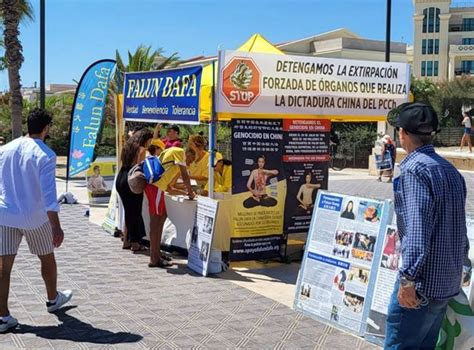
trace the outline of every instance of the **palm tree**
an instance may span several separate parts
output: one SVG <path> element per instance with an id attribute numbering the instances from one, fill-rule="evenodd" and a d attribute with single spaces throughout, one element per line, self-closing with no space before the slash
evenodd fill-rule
<path id="1" fill-rule="evenodd" d="M 5 51 L 5 59 L 2 60 L 6 65 L 8 72 L 10 91 L 11 95 L 10 100 L 12 128 L 13 139 L 22 135 L 22 121 L 23 99 L 21 93 L 21 86 L 20 69 L 24 60 L 22 44 L 19 39 L 19 25 L 21 20 L 28 19 L 33 19 L 33 10 L 31 4 L 26 0 L 0 0 L 0 20 L 3 27 L 3 31 Z"/>
<path id="2" fill-rule="evenodd" d="M 128 50 L 128 61 L 126 65 L 117 49 L 116 54 L 117 69 L 115 73 L 114 79 L 111 83 L 106 111 L 110 111 L 109 115 L 114 116 L 115 106 L 113 102 L 115 100 L 115 96 L 123 92 L 124 75 L 125 72 L 135 72 L 159 70 L 166 68 L 176 67 L 179 62 L 179 58 L 175 52 L 170 56 L 164 56 L 164 49 L 159 48 L 153 52 L 151 46 L 139 45 L 133 54 Z M 106 118 L 111 120 L 115 118 Z M 134 124 L 132 121 L 130 125 Z"/>
<path id="3" fill-rule="evenodd" d="M 164 51 L 161 47 L 154 51 L 153 52 L 151 46 L 139 45 L 133 54 L 128 50 L 128 62 L 125 66 L 123 59 L 117 49 L 116 53 L 117 73 L 116 71 L 113 87 L 115 93 L 119 93 L 123 90 L 124 72 L 135 72 L 157 70 L 176 66 L 178 63 L 178 59 L 177 52 L 168 57 L 163 56 Z"/>

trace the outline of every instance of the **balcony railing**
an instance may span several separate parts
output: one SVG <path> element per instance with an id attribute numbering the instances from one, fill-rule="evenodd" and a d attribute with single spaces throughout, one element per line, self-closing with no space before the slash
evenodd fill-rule
<path id="1" fill-rule="evenodd" d="M 449 32 L 470 32 L 474 31 L 474 27 L 464 27 L 463 24 L 450 24 L 449 27 Z"/>
<path id="2" fill-rule="evenodd" d="M 474 74 L 474 70 L 467 70 L 459 69 L 455 69 L 455 76 L 469 75 L 469 76 Z"/>

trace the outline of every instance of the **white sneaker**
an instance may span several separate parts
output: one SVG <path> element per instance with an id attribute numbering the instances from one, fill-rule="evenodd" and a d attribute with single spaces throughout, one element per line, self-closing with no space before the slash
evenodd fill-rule
<path id="1" fill-rule="evenodd" d="M 70 290 L 65 290 L 67 291 L 59 292 L 58 290 L 55 303 L 46 302 L 47 310 L 50 314 L 51 313 L 56 311 L 62 307 L 65 304 L 70 301 L 73 295 L 72 291 Z"/>
<path id="2" fill-rule="evenodd" d="M 7 331 L 11 328 L 13 328 L 17 326 L 18 324 L 18 320 L 12 317 L 10 317 L 8 321 L 3 321 L 0 317 L 0 333 L 3 333 Z"/>

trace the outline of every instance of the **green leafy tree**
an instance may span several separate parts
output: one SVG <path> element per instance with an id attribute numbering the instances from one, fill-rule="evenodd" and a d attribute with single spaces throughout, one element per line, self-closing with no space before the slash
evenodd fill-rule
<path id="1" fill-rule="evenodd" d="M 5 57 L 1 61 L 3 65 L 6 65 L 8 72 L 10 91 L 11 95 L 10 99 L 11 115 L 12 131 L 14 139 L 22 135 L 22 121 L 23 99 L 21 93 L 21 86 L 20 71 L 24 58 L 22 53 L 23 49 L 19 38 L 20 34 L 19 27 L 21 21 L 27 19 L 33 20 L 33 11 L 30 2 L 26 0 L 0 0 L 0 19 L 3 30 L 3 38 L 5 50 Z"/>

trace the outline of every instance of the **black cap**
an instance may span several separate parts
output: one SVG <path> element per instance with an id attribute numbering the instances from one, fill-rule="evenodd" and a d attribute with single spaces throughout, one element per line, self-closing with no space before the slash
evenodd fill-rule
<path id="1" fill-rule="evenodd" d="M 396 126 L 405 130 L 406 132 L 418 135 L 434 135 L 440 131 L 438 127 L 438 119 L 437 114 L 431 106 L 423 103 L 415 102 L 417 103 L 407 103 L 401 106 L 397 120 Z"/>
<path id="2" fill-rule="evenodd" d="M 174 124 L 171 125 L 166 129 L 171 130 L 169 129 L 176 131 L 179 135 L 180 133 L 180 129 L 178 125 Z"/>

